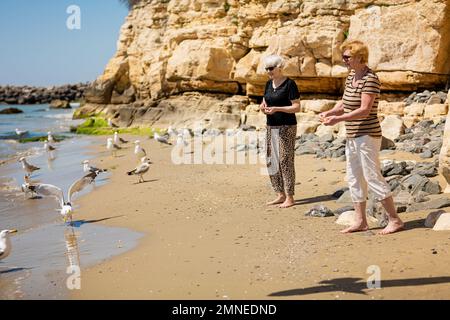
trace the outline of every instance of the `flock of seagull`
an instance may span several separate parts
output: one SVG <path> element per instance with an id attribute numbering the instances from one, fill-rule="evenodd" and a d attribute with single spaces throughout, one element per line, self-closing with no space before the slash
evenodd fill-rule
<path id="1" fill-rule="evenodd" d="M 25 156 L 18 159 L 21 164 L 25 172 L 24 181 L 20 188 L 27 198 L 42 197 L 51 197 L 56 199 L 58 204 L 58 209 L 56 209 L 62 216 L 65 223 L 69 220 L 72 225 L 73 205 L 73 198 L 76 193 L 80 192 L 95 181 L 95 179 L 99 174 L 107 171 L 107 169 L 101 169 L 90 165 L 89 160 L 84 160 L 82 163 L 85 175 L 71 184 L 66 195 L 61 188 L 51 184 L 32 182 L 31 177 L 34 172 L 40 170 L 40 168 L 28 162 Z M 144 174 L 148 172 L 152 163 L 147 156 L 147 152 L 141 147 L 139 139 L 134 142 L 134 154 L 139 160 L 138 165 L 133 169 L 125 173 L 128 175 L 134 175 L 138 176 L 138 183 L 145 182 L 144 178 Z M 186 144 L 184 138 L 188 133 L 177 133 L 173 128 L 169 127 L 166 134 L 162 135 L 152 129 L 153 139 L 162 144 L 173 145 L 170 141 L 171 137 L 177 136 L 177 144 Z M 13 229 L 11 230 L 4 230 L 0 232 L 0 260 L 4 259 L 11 253 L 11 246 L 10 235 L 18 231 Z M 112 137 L 107 138 L 107 149 L 115 158 L 117 151 L 123 149 L 122 145 L 129 142 L 119 136 L 117 130 Z M 49 130 L 43 148 L 48 153 L 57 149 L 53 144 L 55 140 L 51 132 Z M 20 139 L 29 134 L 28 131 L 23 131 L 16 128 L 16 134 Z"/>

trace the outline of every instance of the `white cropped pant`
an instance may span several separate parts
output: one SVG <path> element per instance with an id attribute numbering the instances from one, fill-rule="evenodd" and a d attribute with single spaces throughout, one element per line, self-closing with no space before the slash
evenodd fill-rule
<path id="1" fill-rule="evenodd" d="M 365 202 L 367 198 L 368 188 L 373 192 L 377 200 L 383 200 L 392 195 L 390 188 L 380 171 L 379 152 L 381 145 L 381 138 L 372 137 L 368 135 L 364 135 L 356 138 L 347 138 L 346 144 L 347 178 L 351 197 L 353 202 Z"/>

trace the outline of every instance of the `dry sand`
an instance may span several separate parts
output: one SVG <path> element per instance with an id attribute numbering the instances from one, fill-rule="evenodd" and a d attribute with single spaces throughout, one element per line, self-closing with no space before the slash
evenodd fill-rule
<path id="1" fill-rule="evenodd" d="M 81 289 L 72 293 L 73 299 L 370 299 L 450 299 L 450 257 L 449 253 L 450 232 L 437 232 L 422 226 L 428 212 L 402 213 L 401 217 L 406 223 L 406 231 L 387 236 L 377 236 L 375 227 L 368 232 L 345 235 L 339 233 L 343 226 L 335 224 L 335 217 L 307 217 L 303 214 L 315 204 L 323 204 L 333 209 L 343 206 L 327 196 L 340 187 L 345 187 L 345 162 L 328 159 L 317 159 L 313 156 L 296 156 L 297 183 L 295 200 L 300 204 L 287 209 L 266 206 L 265 202 L 274 198 L 268 177 L 260 174 L 261 165 L 174 165 L 171 161 L 171 147 L 161 145 L 147 138 L 140 137 L 153 163 L 144 183 L 136 185 L 137 177 L 124 174 L 137 163 L 131 148 L 119 152 L 120 157 L 114 158 L 104 153 L 93 163 L 112 169 L 111 182 L 79 200 L 80 207 L 76 219 L 98 219 L 121 216 L 98 223 L 132 229 L 146 233 L 137 248 L 90 268 L 81 270 Z M 367 280 L 371 275 L 366 270 L 374 264 L 381 270 L 382 289 L 367 289 Z M 402 153 L 394 157 L 414 159 L 411 155 Z M 322 167 L 326 168 L 326 172 L 317 172 Z"/>

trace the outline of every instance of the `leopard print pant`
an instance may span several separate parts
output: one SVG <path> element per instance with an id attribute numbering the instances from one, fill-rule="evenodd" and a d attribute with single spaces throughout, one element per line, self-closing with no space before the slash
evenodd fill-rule
<path id="1" fill-rule="evenodd" d="M 295 183 L 295 145 L 297 129 L 297 125 L 288 125 L 286 126 L 267 126 L 266 137 L 266 146 L 267 166 L 272 186 L 275 192 L 280 193 L 284 193 L 288 195 L 294 195 Z"/>

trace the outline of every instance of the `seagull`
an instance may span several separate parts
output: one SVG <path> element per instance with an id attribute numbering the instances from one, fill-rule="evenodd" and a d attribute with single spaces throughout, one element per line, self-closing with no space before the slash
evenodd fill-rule
<path id="1" fill-rule="evenodd" d="M 108 120 L 108 126 L 111 127 L 119 127 L 117 125 L 113 124 L 112 119 L 110 118 L 108 118 L 107 122 Z"/>
<path id="2" fill-rule="evenodd" d="M 47 133 L 48 137 L 47 138 L 49 139 L 47 139 L 49 143 L 55 143 L 55 141 L 52 135 L 51 131 L 48 131 Z"/>
<path id="3" fill-rule="evenodd" d="M 176 145 L 179 146 L 187 146 L 188 144 L 188 142 L 184 140 L 183 135 L 182 133 L 179 133 L 177 137 Z"/>
<path id="4" fill-rule="evenodd" d="M 173 145 L 167 140 L 169 139 L 169 135 L 162 135 L 164 136 L 159 135 L 155 130 L 154 135 L 154 139 L 159 142 L 162 143 L 170 145 Z"/>
<path id="5" fill-rule="evenodd" d="M 28 134 L 28 131 L 26 130 L 20 130 L 17 128 L 16 127 L 15 131 L 18 136 L 21 137 Z"/>
<path id="6" fill-rule="evenodd" d="M 56 148 L 51 145 L 50 144 L 47 140 L 46 140 L 44 144 L 44 149 L 48 152 L 50 152 L 56 150 Z"/>
<path id="7" fill-rule="evenodd" d="M 107 141 L 107 149 L 110 150 L 112 155 L 116 156 L 117 149 L 118 150 L 122 149 L 121 147 L 116 144 L 113 143 L 113 139 L 112 138 L 108 138 Z"/>
<path id="8" fill-rule="evenodd" d="M 10 234 L 15 233 L 18 231 L 14 229 L 11 230 L 4 230 L 0 232 L 0 260 L 2 260 L 6 258 L 10 253 L 12 248 L 11 243 L 9 236 Z"/>
<path id="9" fill-rule="evenodd" d="M 97 175 L 95 172 L 90 172 L 90 173 L 75 181 L 69 188 L 67 197 L 67 201 L 65 201 L 64 195 L 62 190 L 58 187 L 50 184 L 40 184 L 30 185 L 30 189 L 37 194 L 42 196 L 53 197 L 57 199 L 60 206 L 58 210 L 63 217 L 65 223 L 69 218 L 72 223 L 73 203 L 72 199 L 75 193 L 82 191 L 85 187 L 91 184 L 95 179 Z"/>
<path id="10" fill-rule="evenodd" d="M 133 143 L 135 144 L 134 154 L 140 159 L 141 159 L 147 155 L 145 149 L 144 149 L 140 146 L 140 142 L 141 141 L 137 140 Z"/>
<path id="11" fill-rule="evenodd" d="M 235 132 L 234 129 L 226 129 L 225 132 L 226 136 L 233 136 Z"/>
<path id="12" fill-rule="evenodd" d="M 149 170 L 151 162 L 150 161 L 147 157 L 145 157 L 145 156 L 141 158 L 141 163 L 134 169 L 128 172 L 127 171 L 127 175 L 138 175 L 139 177 L 138 183 L 145 182 L 143 175 Z"/>
<path id="13" fill-rule="evenodd" d="M 168 136 L 177 136 L 178 134 L 178 132 L 171 127 L 173 126 L 169 126 L 167 133 L 170 135 Z"/>
<path id="14" fill-rule="evenodd" d="M 40 168 L 30 164 L 27 162 L 25 157 L 21 157 L 18 161 L 22 163 L 23 170 L 24 169 L 28 174 L 29 177 L 34 171 L 39 170 L 40 170 Z"/>
<path id="15" fill-rule="evenodd" d="M 89 160 L 85 160 L 82 162 L 83 166 L 83 170 L 85 173 L 92 172 L 93 172 L 97 175 L 102 172 L 107 172 L 107 169 L 101 169 L 94 167 L 90 166 L 89 164 Z"/>
<path id="16" fill-rule="evenodd" d="M 127 143 L 130 141 L 125 140 L 118 136 L 118 132 L 116 130 L 114 133 L 114 143 L 118 145 L 120 141 L 120 143 Z"/>
<path id="17" fill-rule="evenodd" d="M 201 136 L 202 136 L 203 132 L 203 128 L 199 127 L 198 127 L 193 130 L 194 136 L 198 137 Z"/>
<path id="18" fill-rule="evenodd" d="M 33 189 L 33 185 L 31 183 L 30 179 L 28 175 L 25 175 L 24 178 L 24 182 L 21 186 L 21 191 L 25 193 L 25 196 L 28 196 L 31 192 L 31 197 L 29 198 L 32 198 L 34 193 L 36 193 L 31 189 Z"/>

